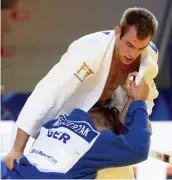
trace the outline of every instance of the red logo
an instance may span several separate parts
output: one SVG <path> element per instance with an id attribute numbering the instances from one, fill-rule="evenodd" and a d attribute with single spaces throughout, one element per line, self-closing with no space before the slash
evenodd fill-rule
<path id="1" fill-rule="evenodd" d="M 30 14 L 28 10 L 15 10 L 17 11 L 13 11 L 11 14 L 11 16 L 12 20 L 18 21 L 17 20 L 21 21 L 25 21 L 29 20 L 30 16 Z"/>

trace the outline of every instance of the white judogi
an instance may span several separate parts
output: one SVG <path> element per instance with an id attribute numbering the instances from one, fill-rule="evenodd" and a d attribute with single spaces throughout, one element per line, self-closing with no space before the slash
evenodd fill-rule
<path id="1" fill-rule="evenodd" d="M 47 75 L 40 81 L 27 101 L 18 118 L 17 123 L 18 127 L 33 137 L 37 137 L 41 125 L 46 122 L 54 118 L 59 114 L 64 113 L 68 114 L 75 108 L 79 108 L 87 112 L 99 99 L 103 91 L 109 73 L 115 42 L 115 35 L 114 31 L 109 31 L 108 33 L 98 32 L 83 37 L 73 42 L 66 53 L 62 57 L 59 63 L 55 65 Z M 157 75 L 158 69 L 157 62 L 158 56 L 157 49 L 152 42 L 143 52 L 141 58 L 141 63 L 139 73 L 136 79 L 137 83 L 144 75 L 147 81 L 150 85 L 151 90 L 147 102 L 149 113 L 152 111 L 153 104 L 153 99 L 157 97 L 158 93 L 152 79 Z M 127 99 L 125 91 L 119 86 L 111 103 L 111 105 L 115 105 L 121 111 Z"/>

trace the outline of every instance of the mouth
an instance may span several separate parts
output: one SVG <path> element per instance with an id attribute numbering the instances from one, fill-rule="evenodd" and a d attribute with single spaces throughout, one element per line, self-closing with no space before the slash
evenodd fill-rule
<path id="1" fill-rule="evenodd" d="M 127 58 L 126 56 L 124 57 L 125 61 L 124 63 L 126 64 L 130 64 L 134 61 L 133 60 L 132 58 Z"/>

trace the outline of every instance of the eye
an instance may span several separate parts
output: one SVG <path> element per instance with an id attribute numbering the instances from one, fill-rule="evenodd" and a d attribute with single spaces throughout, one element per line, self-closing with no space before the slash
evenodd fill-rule
<path id="1" fill-rule="evenodd" d="M 133 46 L 129 43 L 127 43 L 128 48 L 129 47 L 131 47 Z"/>

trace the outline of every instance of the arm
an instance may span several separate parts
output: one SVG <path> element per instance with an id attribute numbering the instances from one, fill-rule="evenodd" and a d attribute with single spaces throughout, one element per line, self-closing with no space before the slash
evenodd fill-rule
<path id="1" fill-rule="evenodd" d="M 24 149 L 29 138 L 29 135 L 21 129 L 19 127 L 17 130 L 17 133 L 15 141 L 13 147 L 16 151 L 23 153 Z"/>
<path id="2" fill-rule="evenodd" d="M 123 147 L 119 147 L 118 153 L 119 156 L 114 159 L 118 159 L 120 164 L 123 163 L 123 165 L 133 164 L 146 160 L 148 156 L 150 145 L 150 140 L 151 132 L 149 129 L 148 117 L 147 110 L 145 103 L 142 101 L 136 101 L 131 104 L 131 105 L 127 113 L 127 114 L 125 122 L 126 125 L 130 126 L 130 129 L 128 133 L 121 137 L 120 138 L 123 145 Z"/>
<path id="3" fill-rule="evenodd" d="M 80 67 L 82 63 L 80 56 L 76 53 L 78 45 L 77 42 L 70 46 L 67 52 L 62 57 L 59 63 L 56 64 L 50 71 L 36 86 L 30 97 L 29 97 L 22 110 L 20 114 L 16 123 L 18 127 L 28 134 L 34 138 L 36 138 L 41 126 L 45 123 L 52 119 L 54 119 L 63 105 L 79 86 L 81 82 L 74 74 Z M 70 92 L 69 90 L 68 86 L 70 88 Z"/>
<path id="4" fill-rule="evenodd" d="M 128 109 L 130 105 L 133 101 L 133 98 L 132 97 L 128 97 L 127 103 L 125 105 L 119 116 L 120 121 L 123 125 L 125 120 L 125 119 Z"/>
<path id="5" fill-rule="evenodd" d="M 137 72 L 133 72 L 128 75 L 126 82 L 124 86 L 125 91 L 126 90 L 128 97 L 127 103 L 125 105 L 119 117 L 121 123 L 124 124 L 125 117 L 129 107 L 131 103 L 135 100 L 144 100 L 147 106 L 148 115 L 150 115 L 152 110 L 152 108 L 154 104 L 152 99 L 155 99 L 157 96 L 158 91 L 157 93 L 156 87 L 154 82 L 150 85 L 149 86 L 147 81 L 146 83 L 144 79 L 140 80 L 140 84 L 136 86 L 136 82 L 134 80 L 135 78 L 133 77 L 137 77 Z M 149 122 L 149 126 L 152 130 L 150 121 Z"/>
<path id="6" fill-rule="evenodd" d="M 152 82 L 149 86 L 149 95 L 146 101 L 145 102 L 147 106 L 148 111 L 148 115 L 151 115 L 153 107 L 154 107 L 154 98 L 155 100 L 158 96 L 158 93 L 159 95 L 157 88 L 156 90 L 156 86 L 153 80 Z"/>
<path id="7" fill-rule="evenodd" d="M 63 106 L 68 100 L 76 91 L 84 80 L 87 80 L 95 74 L 101 65 L 101 61 L 95 59 L 89 56 L 93 52 L 93 48 L 97 48 L 97 41 L 101 38 L 97 35 L 93 39 L 92 36 L 84 37 L 72 43 L 67 52 L 63 56 L 58 64 L 56 64 L 46 76 L 40 81 L 31 95 L 28 99 L 19 116 L 17 123 L 18 127 L 23 130 L 34 138 L 38 136 L 37 135 L 41 125 L 45 123 L 51 119 L 54 119 Z"/>
<path id="8" fill-rule="evenodd" d="M 129 165 L 138 163 L 143 161 L 147 159 L 149 151 L 150 145 L 150 139 L 151 133 L 149 129 L 148 120 L 147 108 L 144 102 L 142 101 L 134 101 L 130 106 L 124 123 L 131 127 L 130 128 L 129 132 L 127 134 L 118 136 L 112 133 L 110 138 L 109 136 L 108 139 L 108 143 L 107 140 L 107 135 L 105 141 L 107 142 L 109 147 L 107 148 L 103 154 L 104 158 L 106 159 L 110 158 L 110 163 L 114 166 L 116 167 Z"/>
<path id="9" fill-rule="evenodd" d="M 125 120 L 126 114 L 131 103 L 134 101 L 131 90 L 131 85 L 134 80 L 134 76 L 135 78 L 137 74 L 136 70 L 135 72 L 129 73 L 127 78 L 126 81 L 126 82 L 123 86 L 124 89 L 126 90 L 128 98 L 126 103 L 123 108 L 119 116 L 120 121 L 123 125 Z"/>
<path id="10" fill-rule="evenodd" d="M 95 37 L 96 41 L 93 41 L 92 36 L 88 36 L 80 39 L 71 44 L 67 52 L 63 56 L 58 64 L 56 64 L 44 78 L 40 81 L 31 95 L 28 99 L 23 108 L 20 114 L 16 123 L 18 127 L 21 131 L 24 136 L 20 136 L 20 140 L 24 143 L 20 145 L 19 149 L 23 149 L 28 139 L 27 137 L 31 136 L 36 139 L 40 130 L 40 126 L 52 119 L 57 115 L 64 103 L 68 100 L 81 84 L 83 80 L 90 78 L 90 75 L 96 73 L 99 67 L 98 66 L 102 61 L 95 61 L 91 58 L 87 58 L 90 52 L 92 52 L 93 48 L 99 39 L 99 35 Z M 14 148 L 16 145 L 19 140 L 19 136 L 17 136 L 15 141 Z M 14 156 L 10 159 L 13 164 Z M 91 71 L 90 69 L 92 67 L 94 72 Z M 87 67 L 83 66 L 87 63 Z M 9 154 L 7 158 L 11 155 Z"/>
<path id="11" fill-rule="evenodd" d="M 14 159 L 18 159 L 23 153 L 26 144 L 30 136 L 36 138 L 39 132 L 41 125 L 54 118 L 57 114 L 59 110 L 64 103 L 71 95 L 79 85 L 81 83 L 74 75 L 74 74 L 78 68 L 78 64 L 80 67 L 80 64 L 74 56 L 75 53 L 70 53 L 74 51 L 72 46 L 68 51 L 62 58 L 60 62 L 54 66 L 48 74 L 40 81 L 31 95 L 28 99 L 23 108 L 20 114 L 16 123 L 18 127 L 17 134 L 13 147 L 9 154 L 5 158 L 4 160 L 9 169 L 13 169 L 13 163 Z M 70 91 L 66 88 L 66 84 L 70 86 Z M 76 64 L 76 66 L 73 65 L 74 61 Z M 63 76 L 63 81 L 62 79 Z"/>
<path id="12" fill-rule="evenodd" d="M 158 92 L 156 88 L 156 86 L 154 82 L 154 78 L 157 76 L 158 72 L 158 63 L 157 65 L 158 59 L 158 50 L 153 42 L 150 42 L 148 48 L 146 48 L 143 54 L 144 59 L 145 60 L 141 62 L 140 68 L 138 74 L 138 76 L 136 76 L 136 84 L 138 84 L 143 77 L 145 81 L 149 86 L 149 93 L 148 97 L 145 102 L 146 102 L 148 113 L 149 116 L 152 112 L 152 108 L 154 107 L 154 98 L 155 100 L 158 96 Z"/>
<path id="13" fill-rule="evenodd" d="M 4 159 L 5 164 L 6 164 L 11 171 L 13 168 L 13 164 L 14 160 L 17 160 L 23 155 L 24 149 L 29 138 L 29 135 L 19 128 L 18 127 L 16 138 L 12 149 L 9 153 Z"/>
<path id="14" fill-rule="evenodd" d="M 129 100 L 131 95 L 134 100 L 134 102 L 128 102 L 124 108 L 124 114 L 126 114 L 124 124 L 129 127 L 129 129 L 128 133 L 112 138 L 114 141 L 112 149 L 112 155 L 114 159 L 113 160 L 116 164 L 114 165 L 118 166 L 123 165 L 127 165 L 137 163 L 147 159 L 150 145 L 150 138 L 151 132 L 149 128 L 149 120 L 147 111 L 147 107 L 144 101 L 143 100 L 147 99 L 147 97 L 149 93 L 149 86 L 142 80 L 140 84 L 137 87 L 134 81 L 132 81 L 129 85 L 129 86 L 128 90 Z M 128 105 L 129 107 L 127 111 L 127 109 Z"/>

